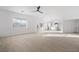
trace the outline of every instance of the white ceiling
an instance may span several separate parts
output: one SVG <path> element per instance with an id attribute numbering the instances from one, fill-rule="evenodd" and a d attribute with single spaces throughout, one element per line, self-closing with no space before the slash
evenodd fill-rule
<path id="1" fill-rule="evenodd" d="M 9 10 L 10 11 L 19 13 L 29 15 L 41 15 L 39 16 L 43 15 L 43 16 L 47 15 L 52 17 L 56 16 L 61 18 L 64 19 L 79 19 L 79 7 L 77 6 L 41 6 L 41 11 L 45 13 L 41 14 L 37 12 L 33 12 L 36 10 L 36 6 L 0 6 L 0 10 L 1 9 Z"/>

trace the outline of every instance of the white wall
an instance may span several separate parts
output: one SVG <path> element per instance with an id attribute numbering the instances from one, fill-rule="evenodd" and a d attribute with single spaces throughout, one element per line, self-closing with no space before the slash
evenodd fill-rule
<path id="1" fill-rule="evenodd" d="M 79 20 L 74 19 L 76 20 L 67 20 L 63 21 L 63 32 L 66 33 L 75 33 L 73 32 L 78 33 L 79 31 Z"/>
<path id="2" fill-rule="evenodd" d="M 43 23 L 53 21 L 51 22 L 55 21 L 59 21 L 61 24 L 61 28 L 63 25 L 63 31 L 66 32 L 73 32 L 77 31 L 73 28 L 75 28 L 75 24 L 74 26 L 75 22 L 70 20 L 71 18 L 68 19 L 71 21 L 63 21 L 63 19 L 67 20 L 68 18 L 67 13 L 68 15 L 69 10 L 68 12 L 69 9 L 66 10 L 66 8 L 60 7 L 62 8 L 58 7 L 59 8 L 54 7 L 53 10 L 51 7 L 47 7 L 44 9 L 42 10 L 46 10 L 42 12 L 45 12 L 43 14 L 39 14 L 37 11 L 37 13 L 33 13 L 28 15 L 27 14 L 25 15 L 13 12 L 6 10 L 1 10 L 0 8 L 0 37 L 5 36 L 18 34 L 27 33 L 36 32 L 37 31 L 36 24 L 40 23 L 41 21 Z M 16 17 L 17 18 L 25 18 L 28 22 L 28 28 L 23 27 L 15 28 L 12 27 L 12 19 Z M 71 12 L 73 16 L 74 13 Z M 70 13 L 69 16 L 71 15 Z M 64 15 L 64 19 L 63 17 Z M 78 17 L 78 14 L 77 15 Z"/>
<path id="3" fill-rule="evenodd" d="M 38 19 L 40 18 L 28 15 L 24 15 L 12 12 L 4 10 L 0 10 L 0 37 L 11 35 L 19 34 L 26 33 L 35 32 L 36 30 L 36 25 L 35 27 L 37 20 Z M 27 28 L 23 27 L 13 28 L 12 19 L 17 17 L 18 18 L 25 18 L 28 22 L 28 28 L 26 27 Z"/>
<path id="4" fill-rule="evenodd" d="M 79 19 L 74 20 L 75 22 L 75 32 L 78 33 L 79 33 Z"/>
<path id="5" fill-rule="evenodd" d="M 25 15 L 13 12 L 6 10 L 4 10 L 0 9 L 0 37 L 6 36 L 19 34 L 26 33 L 36 32 L 37 30 L 36 25 L 40 23 L 40 22 L 45 23 L 43 22 L 54 21 L 60 21 L 61 22 L 62 21 L 61 16 L 60 18 L 57 12 L 51 13 L 54 15 L 44 14 L 46 13 L 42 14 L 37 13 L 35 14 L 29 15 Z M 28 28 L 23 27 L 13 28 L 12 19 L 15 18 L 25 18 L 28 22 Z"/>

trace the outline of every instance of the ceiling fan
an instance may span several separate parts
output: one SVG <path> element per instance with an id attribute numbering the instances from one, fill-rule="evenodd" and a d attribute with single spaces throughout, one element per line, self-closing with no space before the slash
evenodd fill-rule
<path id="1" fill-rule="evenodd" d="M 40 8 L 42 7 L 38 6 L 37 5 L 35 13 L 36 12 L 42 13 L 44 12 L 40 11 Z"/>

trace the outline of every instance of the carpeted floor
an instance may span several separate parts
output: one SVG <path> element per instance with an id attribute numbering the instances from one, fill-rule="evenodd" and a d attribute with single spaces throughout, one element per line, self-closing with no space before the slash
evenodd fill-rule
<path id="1" fill-rule="evenodd" d="M 78 52 L 79 50 L 79 35 L 77 34 L 78 35 L 74 34 L 54 34 L 50 33 L 52 34 L 36 33 L 38 34 L 35 33 L 33 34 L 26 34 L 14 36 L 8 37 L 0 38 L 0 51 L 3 52 Z"/>

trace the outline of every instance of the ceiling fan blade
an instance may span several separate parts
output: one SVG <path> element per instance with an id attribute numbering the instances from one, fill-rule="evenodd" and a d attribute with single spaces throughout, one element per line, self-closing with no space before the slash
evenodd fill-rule
<path id="1" fill-rule="evenodd" d="M 37 12 L 44 13 L 40 11 L 39 11 Z"/>
<path id="2" fill-rule="evenodd" d="M 40 11 L 40 6 L 37 6 L 36 12 L 35 10 L 34 12 L 44 13 Z"/>

